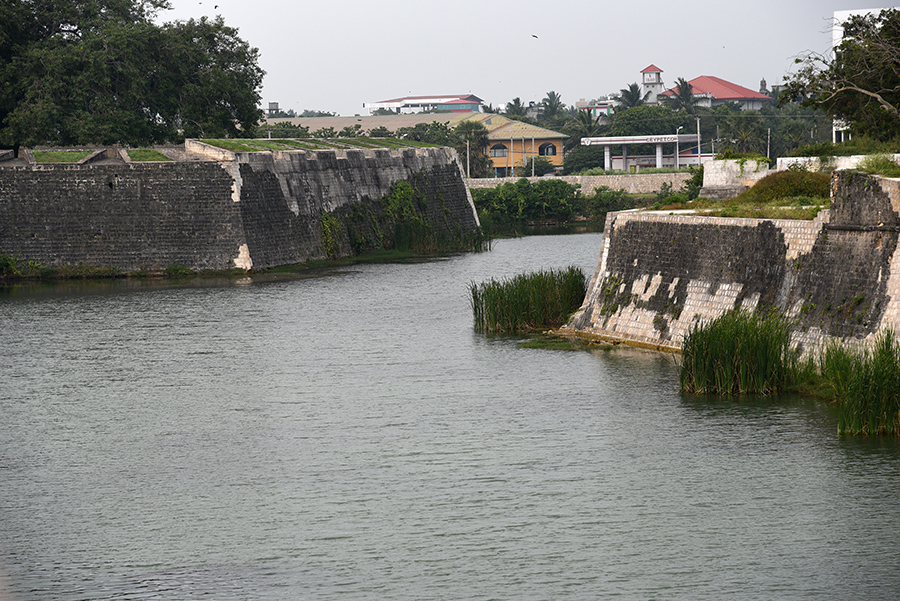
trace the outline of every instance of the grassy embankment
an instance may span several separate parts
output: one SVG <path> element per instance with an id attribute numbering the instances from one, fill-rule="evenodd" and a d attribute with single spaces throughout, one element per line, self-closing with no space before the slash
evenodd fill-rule
<path id="1" fill-rule="evenodd" d="M 682 391 L 689 393 L 723 395 L 793 392 L 820 396 L 834 400 L 839 406 L 838 432 L 844 434 L 881 435 L 900 435 L 900 347 L 891 330 L 881 332 L 870 349 L 854 350 L 835 342 L 805 359 L 801 359 L 798 351 L 790 346 L 792 323 L 779 313 L 760 314 L 734 310 L 710 322 L 697 324 L 685 337 L 682 346 L 681 372 L 680 379 Z"/>
<path id="2" fill-rule="evenodd" d="M 777 219 L 812 219 L 823 209 L 828 208 L 830 201 L 830 174 L 800 170 L 787 170 L 771 174 L 762 179 L 748 190 L 734 198 L 722 200 L 699 199 L 687 201 L 677 197 L 663 198 L 651 207 L 655 210 L 677 210 L 690 209 L 702 214 L 711 216 Z"/>

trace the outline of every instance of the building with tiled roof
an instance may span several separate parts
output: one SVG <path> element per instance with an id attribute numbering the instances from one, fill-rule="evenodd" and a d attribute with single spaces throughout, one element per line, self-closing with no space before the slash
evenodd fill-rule
<path id="1" fill-rule="evenodd" d="M 543 157 L 556 167 L 561 167 L 563 159 L 563 144 L 567 135 L 527 123 L 510 119 L 499 114 L 481 113 L 464 117 L 459 120 L 475 121 L 482 123 L 488 131 L 488 146 L 485 153 L 490 157 L 496 176 L 501 177 L 512 175 L 515 166 L 522 166 L 535 156 Z M 454 126 L 459 122 L 448 124 Z"/>
<path id="2" fill-rule="evenodd" d="M 738 103 L 742 110 L 759 110 L 767 103 L 772 101 L 771 97 L 764 94 L 714 76 L 701 76 L 688 81 L 692 88 L 693 96 L 699 99 L 698 106 L 713 107 L 727 103 Z M 661 97 L 674 95 L 674 87 L 661 93 Z"/>
<path id="3" fill-rule="evenodd" d="M 411 96 L 369 103 L 363 103 L 363 107 L 371 112 L 380 109 L 386 109 L 399 114 L 414 113 L 426 111 L 467 112 L 479 112 L 483 100 L 471 94 L 464 95 Z"/>

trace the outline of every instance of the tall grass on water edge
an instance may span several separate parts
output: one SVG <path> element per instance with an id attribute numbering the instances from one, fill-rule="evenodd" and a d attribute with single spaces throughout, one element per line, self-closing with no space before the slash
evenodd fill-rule
<path id="1" fill-rule="evenodd" d="M 696 323 L 683 339 L 680 381 L 682 391 L 700 394 L 771 394 L 783 390 L 795 381 L 800 362 L 798 353 L 790 347 L 792 325 L 785 316 L 776 312 L 755 313 L 744 310 L 729 311 L 713 321 Z"/>
<path id="2" fill-rule="evenodd" d="M 583 271 L 579 267 L 571 266 L 563 270 L 551 270 L 517 275 L 509 279 L 499 281 L 492 279 L 486 282 L 469 284 L 476 331 L 483 333 L 510 333 L 546 327 L 560 326 L 566 322 L 570 314 L 580 307 L 585 297 L 587 285 Z"/>
<path id="3" fill-rule="evenodd" d="M 892 330 L 884 330 L 877 336 L 871 349 L 851 350 L 835 342 L 824 349 L 820 359 L 821 373 L 830 386 L 839 404 L 838 432 L 843 434 L 884 435 L 900 435 L 900 347 Z"/>

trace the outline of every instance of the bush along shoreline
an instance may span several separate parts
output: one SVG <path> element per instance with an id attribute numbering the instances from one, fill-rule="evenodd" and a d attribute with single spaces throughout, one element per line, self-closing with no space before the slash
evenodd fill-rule
<path id="1" fill-rule="evenodd" d="M 881 331 L 870 348 L 852 349 L 837 340 L 802 360 L 798 350 L 790 345 L 794 324 L 782 314 L 774 311 L 754 313 L 736 309 L 712 321 L 696 324 L 683 340 L 680 379 L 682 392 L 724 396 L 742 394 L 770 394 L 789 392 L 822 396 L 836 403 L 839 410 L 838 433 L 852 435 L 900 435 L 900 345 L 891 329 Z"/>

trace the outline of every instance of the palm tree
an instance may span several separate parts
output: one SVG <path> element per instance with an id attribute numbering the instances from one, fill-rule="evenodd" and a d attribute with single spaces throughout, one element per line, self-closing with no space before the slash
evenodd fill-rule
<path id="1" fill-rule="evenodd" d="M 520 98 L 516 96 L 512 101 L 507 103 L 505 113 L 511 116 L 524 116 L 526 113 L 526 108 L 521 102 Z"/>
<path id="2" fill-rule="evenodd" d="M 485 126 L 480 122 L 465 120 L 452 129 L 452 136 L 453 144 L 460 156 L 466 164 L 467 176 L 482 177 L 486 176 L 490 173 L 491 165 L 490 159 L 485 156 L 485 150 L 488 144 L 488 137 L 489 133 Z"/>
<path id="3" fill-rule="evenodd" d="M 636 82 L 631 84 L 626 88 L 621 89 L 619 95 L 614 97 L 618 107 L 624 110 L 639 106 L 644 105 L 650 96 L 650 90 L 642 95 L 640 86 Z"/>
<path id="4" fill-rule="evenodd" d="M 600 122 L 604 119 L 604 115 L 598 115 L 594 118 L 589 111 L 579 110 L 573 119 L 568 120 L 563 130 L 570 136 L 565 145 L 567 150 L 579 145 L 581 138 L 598 136 L 602 131 L 605 125 Z"/>
<path id="5" fill-rule="evenodd" d="M 689 114 L 695 114 L 699 99 L 693 95 L 693 86 L 683 78 L 676 79 L 676 86 L 670 90 L 673 93 L 664 97 L 666 106 L 674 110 L 683 111 Z"/>
<path id="6" fill-rule="evenodd" d="M 544 99 L 540 103 L 541 108 L 540 111 L 541 120 L 548 121 L 563 113 L 565 109 L 565 105 L 561 100 L 561 96 L 554 91 L 549 91 Z"/>
<path id="7" fill-rule="evenodd" d="M 481 108 L 483 113 L 489 113 L 493 114 L 501 112 L 500 111 L 499 107 L 495 107 L 491 104 L 483 104 Z"/>

